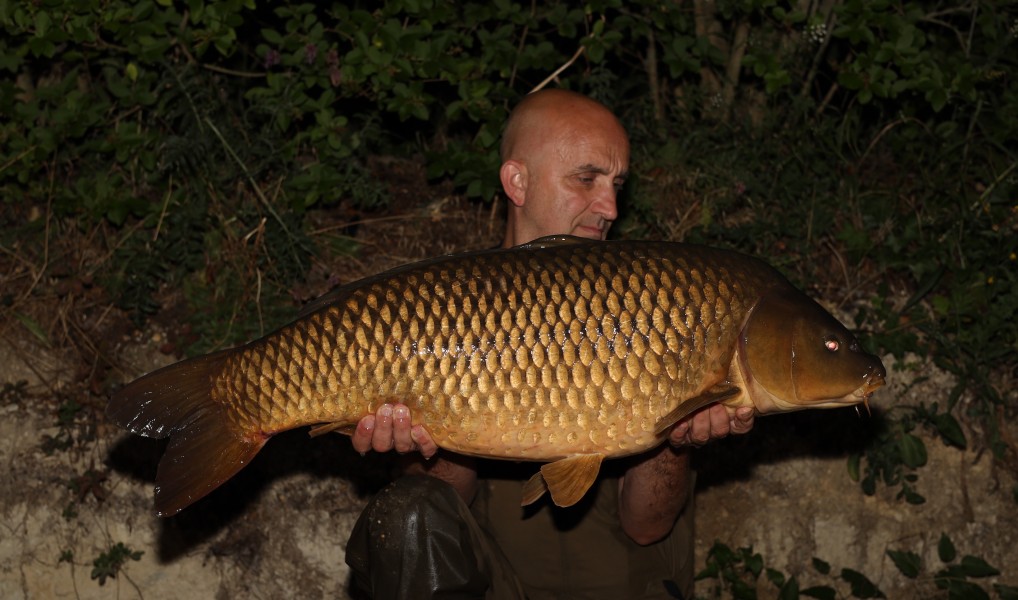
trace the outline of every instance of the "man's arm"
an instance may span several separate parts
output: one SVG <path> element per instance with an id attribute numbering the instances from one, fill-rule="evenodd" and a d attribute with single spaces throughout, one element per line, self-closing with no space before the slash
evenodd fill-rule
<path id="1" fill-rule="evenodd" d="M 690 462 L 691 448 L 731 434 L 744 434 L 752 428 L 755 414 L 752 408 L 740 408 L 731 416 L 722 405 L 715 405 L 701 410 L 674 426 L 669 436 L 669 443 L 635 458 L 619 482 L 619 517 L 623 529 L 636 543 L 646 545 L 660 540 L 670 532 L 690 495 L 692 482 Z"/>
<path id="2" fill-rule="evenodd" d="M 410 411 L 405 404 L 383 404 L 374 415 L 362 417 L 351 439 L 354 449 L 362 454 L 370 450 L 381 452 L 394 450 L 401 455 L 401 467 L 405 473 L 424 474 L 435 477 L 452 485 L 467 504 L 473 499 L 477 488 L 476 459 L 439 450 L 437 445 L 421 425 L 411 425 Z"/>

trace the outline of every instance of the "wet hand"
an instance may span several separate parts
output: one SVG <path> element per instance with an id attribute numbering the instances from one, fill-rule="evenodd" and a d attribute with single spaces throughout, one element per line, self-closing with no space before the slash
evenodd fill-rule
<path id="1" fill-rule="evenodd" d="M 744 434 L 751 430 L 754 424 L 755 412 L 753 408 L 743 407 L 731 411 L 722 405 L 716 404 L 700 410 L 675 425 L 669 435 L 669 442 L 675 447 L 686 446 L 700 447 L 712 440 L 724 438 L 731 434 Z"/>
<path id="2" fill-rule="evenodd" d="M 363 454 L 370 450 L 381 452 L 395 451 L 401 454 L 418 451 L 425 459 L 432 458 L 439 448 L 424 428 L 420 425 L 412 425 L 409 407 L 401 403 L 393 404 L 387 403 L 378 408 L 374 415 L 367 415 L 360 420 L 355 431 L 351 437 L 352 444 L 355 450 Z"/>

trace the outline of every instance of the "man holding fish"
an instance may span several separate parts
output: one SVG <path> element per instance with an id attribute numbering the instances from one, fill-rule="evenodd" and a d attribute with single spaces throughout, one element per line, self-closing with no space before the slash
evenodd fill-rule
<path id="1" fill-rule="evenodd" d="M 376 598 L 428 598 L 441 593 L 461 593 L 466 596 L 550 598 L 564 592 L 603 598 L 692 598 L 692 476 L 689 447 L 752 429 L 755 410 L 746 406 L 731 412 L 719 403 L 706 407 L 672 426 L 666 445 L 621 461 L 601 482 L 591 504 L 561 509 L 546 503 L 537 511 L 521 509 L 518 501 L 524 481 L 512 477 L 513 464 L 479 465 L 476 458 L 440 451 L 423 426 L 411 424 L 410 410 L 403 404 L 387 405 L 360 421 L 352 439 L 355 450 L 420 454 L 404 457 L 404 473 L 430 476 L 433 480 L 408 477 L 383 492 L 365 512 L 351 540 L 347 559 L 363 587 Z M 629 169 L 629 140 L 620 122 L 606 107 L 580 94 L 551 88 L 528 95 L 514 110 L 504 131 L 500 176 L 509 206 L 504 248 L 527 243 L 544 236 L 563 234 L 603 241 L 618 213 L 616 201 Z M 432 534 L 459 539 L 464 519 L 470 530 L 466 544 L 447 544 L 436 552 L 432 543 L 409 536 L 397 542 L 391 538 L 423 526 Z"/>
<path id="2" fill-rule="evenodd" d="M 604 241 L 628 167 L 629 147 L 623 127 L 605 107 L 577 94 L 550 90 L 528 96 L 513 113 L 504 134 L 501 179 L 510 203 L 505 248 L 436 257 L 342 285 L 308 305 L 294 321 L 246 345 L 180 361 L 139 378 L 114 392 L 106 411 L 109 420 L 139 435 L 170 439 L 156 473 L 155 508 L 159 516 L 171 516 L 199 501 L 243 469 L 276 433 L 310 425 L 312 435 L 335 431 L 352 435 L 354 449 L 416 453 L 405 474 L 375 497 L 354 528 L 345 556 L 359 586 L 375 598 L 524 597 L 687 598 L 692 587 L 691 477 L 687 447 L 751 429 L 754 415 L 861 404 L 884 382 L 885 370 L 842 324 L 763 261 L 731 251 L 673 242 Z"/>

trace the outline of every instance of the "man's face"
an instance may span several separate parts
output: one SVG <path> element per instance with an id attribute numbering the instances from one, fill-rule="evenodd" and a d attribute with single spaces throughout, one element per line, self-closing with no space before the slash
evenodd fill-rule
<path id="1" fill-rule="evenodd" d="M 617 216 L 617 195 L 627 177 L 629 161 L 629 144 L 625 132 L 613 118 L 576 118 L 559 127 L 550 127 L 525 161 L 527 185 L 522 214 L 530 240 L 544 235 L 567 234 L 593 239 L 605 239 L 609 228 Z"/>

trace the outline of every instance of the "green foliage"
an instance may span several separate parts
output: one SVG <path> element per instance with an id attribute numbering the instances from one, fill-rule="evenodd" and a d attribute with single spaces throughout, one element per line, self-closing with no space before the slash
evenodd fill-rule
<path id="1" fill-rule="evenodd" d="M 0 388 L 0 404 L 6 405 L 13 404 L 20 402 L 27 397 L 27 389 L 28 383 L 25 379 L 14 382 L 4 382 Z"/>
<path id="2" fill-rule="evenodd" d="M 941 534 L 937 547 L 938 557 L 942 565 L 932 576 L 936 587 L 947 592 L 947 597 L 951 600 L 972 600 L 989 599 L 990 595 L 980 584 L 972 580 L 997 576 L 1001 572 L 981 558 L 968 554 L 957 560 L 957 551 L 951 539 L 945 534 Z M 916 579 L 924 574 L 921 557 L 913 552 L 907 551 L 888 550 L 887 554 L 901 573 L 911 579 Z M 1013 598 L 1018 594 L 1018 588 L 1001 584 L 993 584 L 993 589 L 1002 600 Z"/>
<path id="3" fill-rule="evenodd" d="M 917 492 L 914 485 L 919 478 L 915 471 L 927 463 L 927 449 L 922 439 L 913 433 L 917 425 L 924 424 L 938 433 L 945 442 L 965 448 L 965 439 L 956 420 L 948 413 L 938 413 L 936 403 L 929 409 L 922 403 L 917 407 L 908 407 L 902 410 L 903 414 L 896 418 L 887 417 L 878 419 L 874 433 L 876 438 L 863 453 L 851 456 L 848 463 L 849 473 L 852 479 L 860 482 L 864 493 L 871 496 L 876 492 L 877 484 L 881 482 L 888 486 L 901 486 L 897 497 L 911 504 L 922 504 L 926 499 Z"/>
<path id="4" fill-rule="evenodd" d="M 1010 2 L 968 3 L 944 10 L 918 1 L 801 3 L 778 0 L 702 2 L 699 10 L 657 2 L 435 2 L 428 0 L 341 3 L 105 1 L 0 4 L 0 112 L 0 203 L 20 218 L 0 232 L 3 248 L 17 243 L 27 256 L 45 256 L 44 227 L 24 214 L 52 209 L 58 231 L 75 229 L 103 240 L 109 260 L 90 267 L 113 302 L 140 322 L 174 297 L 185 302 L 195 338 L 190 351 L 201 351 L 245 340 L 287 320 L 294 308 L 289 290 L 304 277 L 318 241 L 307 234 L 307 211 L 337 208 L 385 210 L 388 191 L 367 166 L 369 155 L 425 156 L 429 177 L 449 179 L 468 195 L 490 200 L 497 191 L 498 139 L 509 108 L 533 87 L 550 84 L 586 92 L 616 110 L 631 133 L 635 160 L 619 231 L 630 237 L 663 237 L 725 245 L 768 257 L 798 283 L 853 312 L 871 351 L 929 357 L 959 381 L 943 398 L 910 412 L 896 413 L 852 469 L 870 494 L 878 482 L 900 487 L 904 501 L 922 502 L 913 485 L 926 451 L 912 429 L 929 426 L 952 447 L 967 448 L 975 431 L 999 458 L 1008 449 L 996 420 L 1016 410 L 997 381 L 1013 369 L 1018 343 L 1018 96 L 1015 43 L 1018 12 Z M 25 330 L 45 341 L 45 328 L 17 310 Z"/>
<path id="5" fill-rule="evenodd" d="M 710 598 L 734 598 L 740 600 L 757 600 L 760 574 L 765 574 L 766 581 L 774 587 L 773 593 L 769 593 L 764 597 L 775 597 L 784 600 L 796 600 L 802 597 L 832 600 L 839 597 L 837 588 L 839 584 L 833 579 L 839 579 L 850 587 L 850 597 L 861 598 L 882 598 L 886 597 L 872 581 L 861 573 L 850 569 L 842 569 L 838 577 L 832 579 L 832 585 L 820 585 L 801 589 L 796 576 L 789 576 L 776 569 L 765 567 L 765 561 L 761 554 L 753 552 L 751 547 L 734 550 L 722 543 L 716 541 L 706 557 L 704 569 L 695 576 L 698 581 L 713 580 L 714 584 Z M 811 565 L 818 575 L 830 578 L 832 570 L 830 564 L 818 558 L 814 558 Z"/>
<path id="6" fill-rule="evenodd" d="M 115 578 L 128 560 L 135 561 L 139 561 L 144 553 L 143 551 L 133 551 L 122 542 L 118 542 L 93 560 L 93 568 L 90 575 L 93 580 L 98 579 L 100 585 L 104 585 L 107 578 Z"/>
<path id="7" fill-rule="evenodd" d="M 68 398 L 62 402 L 58 408 L 58 433 L 54 436 L 47 434 L 43 434 L 40 447 L 48 457 L 58 451 L 65 451 L 71 448 L 75 442 L 76 419 L 84 407 L 72 398 Z"/>
<path id="8" fill-rule="evenodd" d="M 825 600 L 848 597 L 857 598 L 886 598 L 885 594 L 866 574 L 844 567 L 836 576 L 830 564 L 819 558 L 814 557 L 811 564 L 814 575 L 831 583 L 801 589 L 796 577 L 766 566 L 764 557 L 750 547 L 734 550 L 720 542 L 715 542 L 706 558 L 704 569 L 696 575 L 696 580 L 714 582 L 709 597 L 754 600 L 758 597 L 761 573 L 770 586 L 764 597 L 791 600 L 801 598 L 814 598 Z M 900 573 L 908 579 L 932 581 L 936 588 L 947 592 L 947 598 L 954 600 L 977 600 L 991 597 L 984 587 L 974 580 L 997 576 L 1001 572 L 978 556 L 966 555 L 957 560 L 957 551 L 947 534 L 941 534 L 937 547 L 941 566 L 934 572 L 928 571 L 919 555 L 908 550 L 888 550 L 886 553 Z M 1014 598 L 1018 588 L 997 583 L 991 586 L 1001 600 Z"/>

